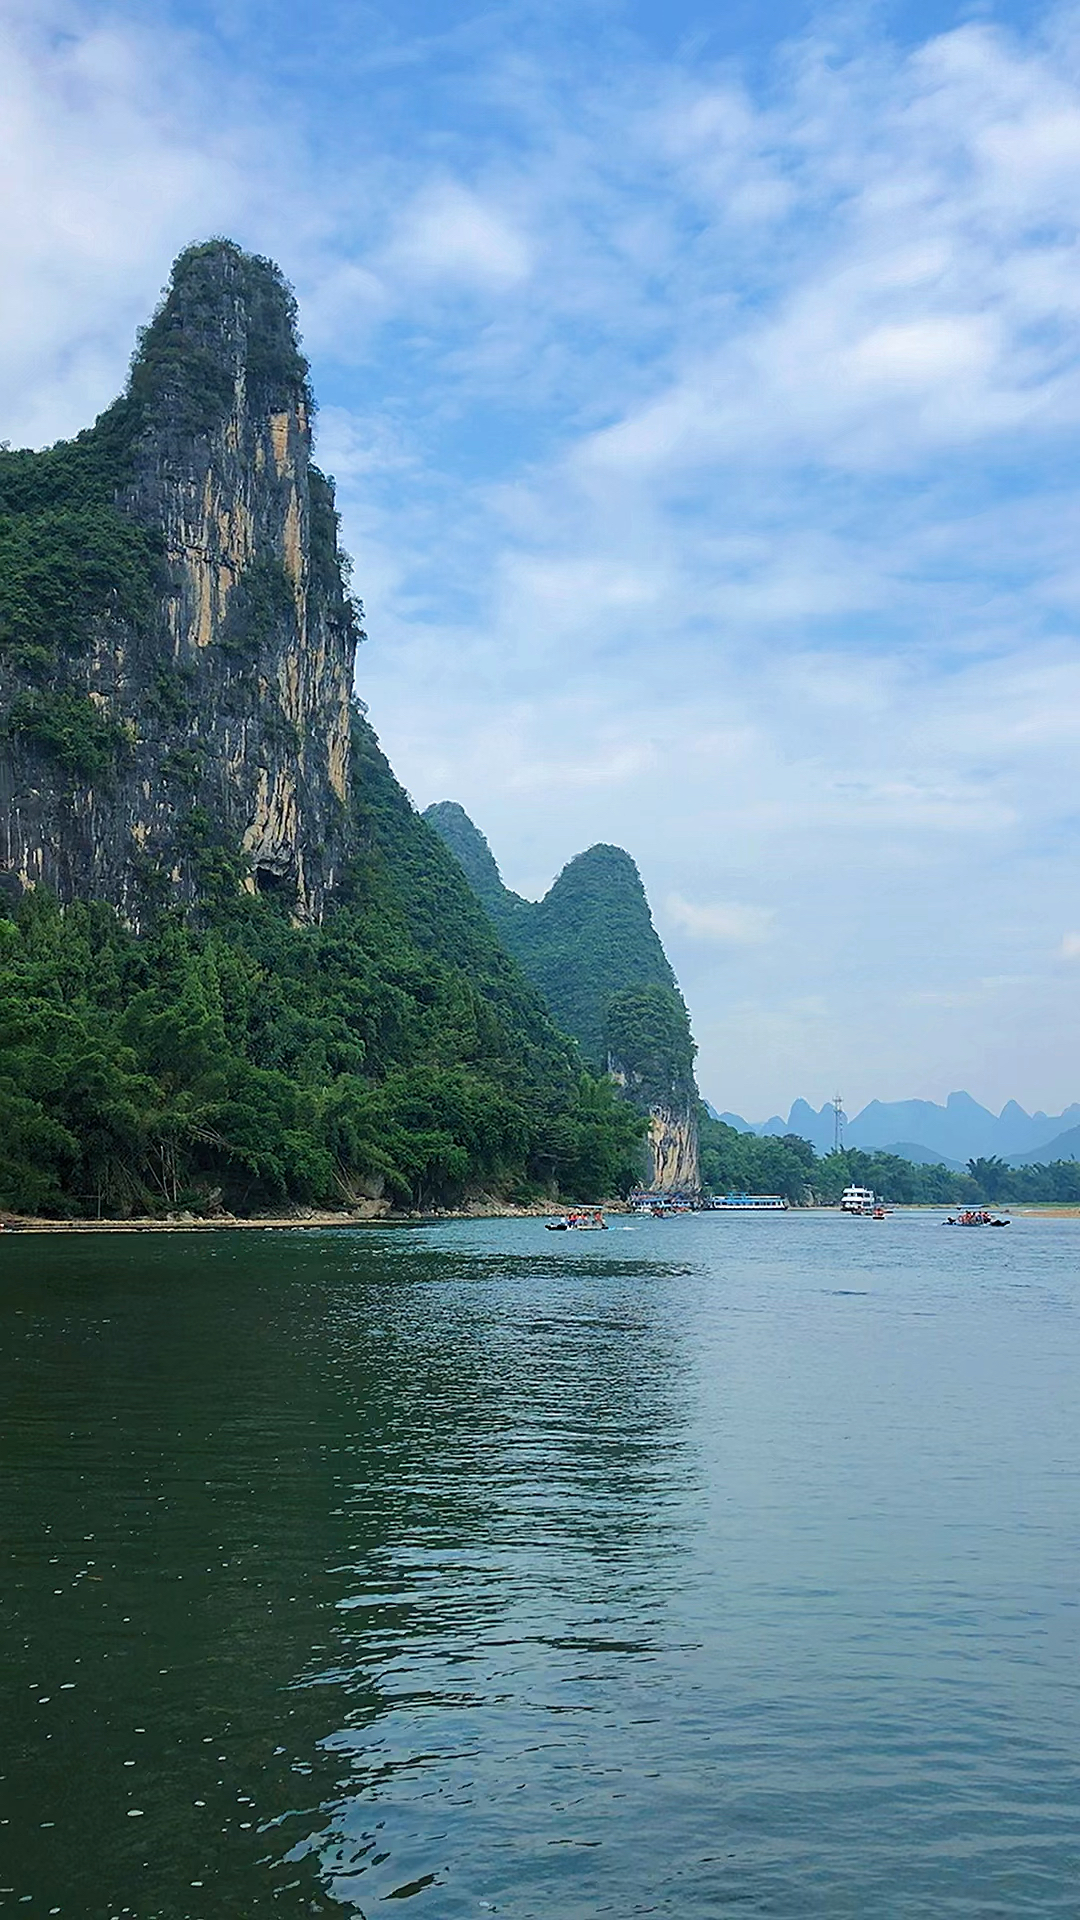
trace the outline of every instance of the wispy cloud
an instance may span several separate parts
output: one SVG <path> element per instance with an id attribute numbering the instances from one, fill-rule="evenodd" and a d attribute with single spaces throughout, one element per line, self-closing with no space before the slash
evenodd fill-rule
<path id="1" fill-rule="evenodd" d="M 403 213 L 384 261 L 387 277 L 437 283 L 460 282 L 485 290 L 501 291 L 527 279 L 530 269 L 530 249 L 520 230 L 496 206 L 451 178 L 427 185 Z"/>
<path id="2" fill-rule="evenodd" d="M 4 295 L 0 313 L 0 396 L 6 437 L 37 442 L 82 424 L 110 399 L 131 350 L 133 331 L 156 300 L 172 253 L 196 234 L 232 224 L 252 200 L 242 148 L 201 97 L 199 51 L 177 35 L 160 36 L 102 12 L 47 1 L 39 7 L 10 6 L 0 22 L 0 163 L 5 185 L 0 207 L 0 240 L 4 261 Z"/>
<path id="3" fill-rule="evenodd" d="M 671 893 L 666 900 L 666 913 L 671 922 L 693 938 L 724 947 L 750 947 L 760 945 L 771 937 L 775 910 L 738 903 L 703 904 L 687 901 L 679 893 Z"/>

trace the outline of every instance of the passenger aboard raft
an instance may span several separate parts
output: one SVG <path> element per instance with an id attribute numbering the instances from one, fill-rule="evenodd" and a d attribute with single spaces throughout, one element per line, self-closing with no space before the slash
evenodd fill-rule
<path id="1" fill-rule="evenodd" d="M 548 1231 L 589 1230 L 606 1230 L 607 1226 L 601 1209 L 571 1210 L 558 1220 L 545 1222 Z"/>

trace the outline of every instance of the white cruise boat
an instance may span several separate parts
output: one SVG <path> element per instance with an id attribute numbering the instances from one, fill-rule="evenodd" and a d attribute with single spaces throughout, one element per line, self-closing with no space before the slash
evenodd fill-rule
<path id="1" fill-rule="evenodd" d="M 733 1193 L 722 1196 L 712 1196 L 706 1204 L 706 1211 L 774 1211 L 787 1210 L 788 1202 L 783 1196 L 771 1195 L 753 1195 L 742 1193 Z"/>
<path id="2" fill-rule="evenodd" d="M 856 1215 L 873 1215 L 880 1205 L 872 1189 L 853 1184 L 844 1189 L 840 1202 L 840 1211 Z"/>

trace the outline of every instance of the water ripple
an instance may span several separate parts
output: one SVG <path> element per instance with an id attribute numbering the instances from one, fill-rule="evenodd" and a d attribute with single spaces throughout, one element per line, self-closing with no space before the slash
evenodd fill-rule
<path id="1" fill-rule="evenodd" d="M 834 1215 L 670 1222 L 661 1257 L 647 1229 L 613 1248 L 548 1246 L 538 1222 L 471 1223 L 414 1231 L 144 1242 L 13 1243 L 0 1290 L 6 1643 L 0 1905 L 178 1920 L 321 1911 L 370 1918 L 389 1900 L 431 1920 L 766 1915 L 778 1920 L 923 1920 L 1074 1915 L 1080 1858 L 1080 1687 L 1078 1681 L 1080 1226 L 1020 1219 L 1009 1236 L 942 1235 L 932 1217 L 899 1215 L 870 1233 Z"/>

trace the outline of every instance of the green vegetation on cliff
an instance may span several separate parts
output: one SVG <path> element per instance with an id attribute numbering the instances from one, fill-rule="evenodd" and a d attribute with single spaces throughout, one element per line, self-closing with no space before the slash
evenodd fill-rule
<path id="1" fill-rule="evenodd" d="M 121 513 L 114 498 L 128 477 L 132 431 L 128 404 L 121 400 L 90 430 L 41 453 L 0 448 L 0 664 L 35 677 L 56 669 L 87 645 L 94 620 L 109 617 L 131 627 L 149 619 L 159 572 L 159 551 L 151 535 Z"/>
<path id="2" fill-rule="evenodd" d="M 628 987 L 613 995 L 607 1005 L 605 1020 L 605 1047 L 608 1060 L 614 1061 L 643 1106 L 671 1101 L 673 1092 L 680 1102 L 692 1102 L 696 1097 L 693 1066 L 696 1049 L 692 1038 L 687 1010 L 678 992 L 660 984 Z"/>
<path id="3" fill-rule="evenodd" d="M 230 299 L 245 313 L 246 348 L 243 373 L 248 399 L 253 406 L 272 413 L 285 409 L 298 388 L 310 411 L 314 405 L 307 362 L 298 343 L 296 297 L 277 264 L 262 256 L 247 253 L 227 239 L 213 239 L 188 246 L 175 262 L 171 282 L 149 324 L 139 332 L 125 406 L 137 429 L 144 417 L 166 413 L 177 435 L 208 434 L 227 416 L 234 402 L 233 378 L 221 358 L 219 337 L 223 264 L 228 271 Z"/>
<path id="4" fill-rule="evenodd" d="M 142 630 L 152 617 L 162 585 L 161 541 L 123 502 L 134 476 L 139 438 L 164 415 L 174 440 L 205 436 L 220 424 L 234 402 L 234 381 L 218 350 L 223 273 L 229 280 L 229 298 L 246 311 L 244 381 L 249 402 L 273 413 L 300 391 L 310 414 L 314 408 L 306 361 L 296 340 L 296 299 L 276 264 L 223 240 L 192 245 L 180 255 L 156 313 L 139 335 L 127 389 L 90 428 L 41 452 L 0 446 L 0 663 L 35 678 L 67 673 L 91 638 L 95 619 Z M 337 519 L 331 487 L 317 469 L 311 471 L 311 556 L 313 577 L 341 620 L 357 629 L 359 609 L 348 593 L 348 564 L 336 549 Z M 255 638 L 280 599 L 280 585 L 265 560 L 253 566 L 246 590 L 252 602 L 250 621 L 234 616 L 233 628 Z"/>
<path id="5" fill-rule="evenodd" d="M 550 1187 L 587 1198 L 627 1185 L 635 1175 L 641 1125 L 605 1083 L 590 1079 L 495 936 L 453 860 L 408 804 L 365 721 L 357 715 L 355 738 L 354 861 L 339 903 L 321 928 L 298 928 L 268 899 L 223 897 L 194 921 L 166 911 L 151 932 L 137 937 L 105 906 L 77 903 L 62 910 L 42 892 L 28 894 L 0 924 L 0 1205 L 18 1211 L 96 1215 L 204 1206 L 213 1193 L 235 1212 L 294 1203 L 336 1205 L 379 1190 L 405 1205 L 449 1204 L 481 1186 L 525 1196 Z"/>
<path id="6" fill-rule="evenodd" d="M 600 843 L 569 861 L 541 902 L 529 902 L 505 887 L 487 841 L 457 803 L 441 802 L 427 809 L 424 816 L 454 854 L 507 947 L 542 994 L 556 1025 L 577 1039 L 592 1070 L 603 1071 L 612 1055 L 623 1065 L 636 1065 L 637 1053 L 648 1054 L 650 1082 L 670 1088 L 692 1082 L 692 1048 L 686 1011 L 673 973 L 655 929 L 637 867 L 625 850 Z M 649 989 L 645 999 L 625 1002 L 621 1015 L 615 1001 L 632 989 Z M 616 1038 L 634 1044 L 635 1062 L 622 1061 Z M 667 1035 L 666 1061 L 662 1063 L 656 1047 L 662 1029 Z M 652 1022 L 648 1042 L 641 1028 L 644 1021 Z"/>

